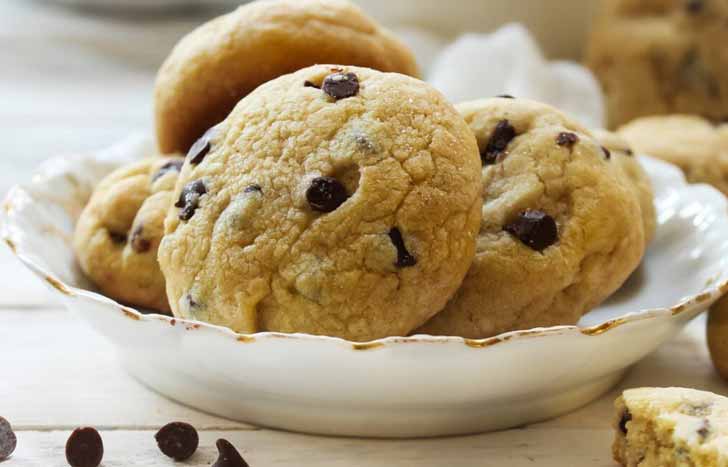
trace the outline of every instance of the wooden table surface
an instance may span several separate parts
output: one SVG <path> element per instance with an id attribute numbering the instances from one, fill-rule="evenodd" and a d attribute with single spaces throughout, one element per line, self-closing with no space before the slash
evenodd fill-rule
<path id="1" fill-rule="evenodd" d="M 186 465 L 207 466 L 215 460 L 214 440 L 222 436 L 235 444 L 253 467 L 276 466 L 542 466 L 611 466 L 611 403 L 622 388 L 640 386 L 688 386 L 728 394 L 728 387 L 715 376 L 705 348 L 704 319 L 698 318 L 682 334 L 634 367 L 619 387 L 592 404 L 556 420 L 491 434 L 426 440 L 371 440 L 327 438 L 272 431 L 207 415 L 164 399 L 129 377 L 118 366 L 111 345 L 59 305 L 37 280 L 24 271 L 5 249 L 0 254 L 0 415 L 11 421 L 18 435 L 18 448 L 6 466 L 66 466 L 62 449 L 71 430 L 78 425 L 92 425 L 102 431 L 106 449 L 104 466 L 145 466 L 174 465 L 157 451 L 153 435 L 159 427 L 173 420 L 189 421 L 201 431 L 201 449 Z M 101 148 L 133 131 L 151 129 L 151 89 L 156 67 L 178 37 L 202 19 L 198 18 L 113 18 L 79 13 L 26 0 L 3 0 L 0 4 L 0 135 L 3 151 L 0 161 L 0 192 L 29 177 L 35 165 L 49 156 Z"/>

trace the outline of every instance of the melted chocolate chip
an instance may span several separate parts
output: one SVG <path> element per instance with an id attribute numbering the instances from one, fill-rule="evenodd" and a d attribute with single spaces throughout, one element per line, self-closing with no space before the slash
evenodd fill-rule
<path id="1" fill-rule="evenodd" d="M 313 179 L 310 186 L 306 192 L 306 199 L 313 210 L 327 213 L 336 210 L 339 206 L 345 202 L 348 197 L 345 186 L 333 177 L 318 177 Z"/>
<path id="2" fill-rule="evenodd" d="M 187 159 L 189 159 L 191 164 L 196 165 L 202 162 L 204 158 L 211 149 L 211 140 L 214 136 L 217 127 L 215 126 L 206 131 L 190 148 L 187 154 Z"/>
<path id="3" fill-rule="evenodd" d="M 498 122 L 484 150 L 481 151 L 481 160 L 483 165 L 491 165 L 496 163 L 498 158 L 506 149 L 509 143 L 515 138 L 516 134 L 515 129 L 506 118 Z"/>
<path id="4" fill-rule="evenodd" d="M 704 419 L 702 423 L 702 426 L 697 430 L 697 434 L 700 436 L 701 440 L 704 440 L 709 436 L 711 428 L 709 419 Z"/>
<path id="5" fill-rule="evenodd" d="M 393 244 L 397 250 L 397 259 L 394 265 L 399 268 L 411 267 L 416 265 L 417 261 L 415 257 L 409 253 L 404 242 L 402 235 L 399 229 L 395 227 L 389 231 L 389 236 Z"/>
<path id="6" fill-rule="evenodd" d="M 504 227 L 504 230 L 516 237 L 523 243 L 533 249 L 539 252 L 554 244 L 558 239 L 558 232 L 555 220 L 547 214 L 538 210 L 526 210 L 520 214 L 516 220 Z"/>
<path id="7" fill-rule="evenodd" d="M 96 429 L 89 427 L 75 429 L 67 440 L 65 451 L 67 461 L 73 467 L 96 467 L 100 464 L 103 457 L 104 450 L 102 438 Z"/>
<path id="8" fill-rule="evenodd" d="M 199 205 L 201 196 L 208 192 L 203 181 L 201 180 L 195 180 L 184 186 L 178 200 L 175 204 L 175 207 L 181 208 L 179 215 L 180 220 L 189 220 L 194 214 Z"/>
<path id="9" fill-rule="evenodd" d="M 559 146 L 563 146 L 568 148 L 571 150 L 575 144 L 579 142 L 579 137 L 575 133 L 567 132 L 560 132 L 556 138 L 556 142 Z"/>
<path id="10" fill-rule="evenodd" d="M 607 160 L 611 159 L 611 153 L 608 148 L 607 148 L 603 146 L 601 148 Z"/>
<path id="11" fill-rule="evenodd" d="M 696 14 L 700 13 L 703 9 L 705 5 L 705 4 L 704 0 L 687 0 L 685 7 L 688 13 L 692 14 Z"/>
<path id="12" fill-rule="evenodd" d="M 173 171 L 180 172 L 184 161 L 185 160 L 173 160 L 168 162 L 161 166 L 157 172 L 156 172 L 152 178 L 152 182 L 153 182 L 160 178 L 167 173 Z"/>
<path id="13" fill-rule="evenodd" d="M 632 420 L 632 416 L 630 412 L 628 412 L 630 411 L 625 409 L 620 419 L 619 426 L 620 431 L 625 435 L 627 434 L 627 423 L 631 421 Z"/>
<path id="14" fill-rule="evenodd" d="M 0 462 L 8 458 L 15 450 L 17 443 L 17 438 L 11 427 L 10 423 L 4 418 L 0 416 Z"/>
<path id="15" fill-rule="evenodd" d="M 139 225 L 133 230 L 131 238 L 131 245 L 133 250 L 138 253 L 143 253 L 147 251 L 151 248 L 151 244 L 150 240 L 143 238 L 143 225 Z"/>
<path id="16" fill-rule="evenodd" d="M 255 184 L 247 186 L 244 190 L 244 193 L 248 193 L 257 192 L 262 193 L 262 189 L 260 185 L 256 184 Z"/>
<path id="17" fill-rule="evenodd" d="M 118 244 L 125 244 L 127 240 L 127 235 L 123 233 L 120 233 L 109 231 L 109 236 L 113 243 Z"/>
<path id="18" fill-rule="evenodd" d="M 352 97 L 358 94 L 359 90 L 359 81 L 357 76 L 353 73 L 334 73 L 326 77 L 321 88 L 324 92 L 336 100 Z"/>
<path id="19" fill-rule="evenodd" d="M 304 81 L 304 87 L 309 87 L 319 89 L 321 87 L 312 82 L 308 80 Z"/>
<path id="20" fill-rule="evenodd" d="M 515 99 L 515 97 L 511 95 L 507 94 L 504 94 L 496 96 L 497 98 L 514 99 Z"/>
<path id="21" fill-rule="evenodd" d="M 249 467 L 249 466 L 236 449 L 230 442 L 224 439 L 217 439 L 216 445 L 219 452 L 219 456 L 215 463 L 211 467 Z"/>
<path id="22" fill-rule="evenodd" d="M 162 453 L 176 461 L 183 461 L 191 457 L 197 449 L 199 444 L 199 439 L 197 431 L 192 425 L 182 422 L 172 422 L 161 428 L 155 435 L 155 439 L 159 448 Z"/>

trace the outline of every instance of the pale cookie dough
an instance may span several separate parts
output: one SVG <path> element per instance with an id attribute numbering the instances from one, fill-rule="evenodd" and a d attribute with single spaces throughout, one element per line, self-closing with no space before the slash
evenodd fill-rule
<path id="1" fill-rule="evenodd" d="M 640 118 L 620 128 L 618 132 L 637 151 L 666 161 L 676 165 L 683 171 L 688 181 L 692 183 L 708 183 L 728 196 L 728 125 L 724 124 L 716 126 L 701 117 L 685 115 L 672 115 Z"/>
<path id="2" fill-rule="evenodd" d="M 439 92 L 415 78 L 356 67 L 319 65 L 268 82 L 242 100 L 226 120 L 193 146 L 176 188 L 177 203 L 168 213 L 159 259 L 167 280 L 167 290 L 175 315 L 227 326 L 238 332 L 275 331 L 331 335 L 359 341 L 409 333 L 441 309 L 460 284 L 472 260 L 480 218 L 481 195 L 480 166 L 476 141 L 464 120 Z"/>
<path id="3" fill-rule="evenodd" d="M 612 167 L 613 162 L 590 132 L 552 107 L 525 99 L 493 98 L 461 104 L 458 108 L 475 134 L 479 144 L 483 165 L 484 203 L 475 259 L 461 287 L 446 307 L 417 333 L 484 338 L 508 331 L 543 326 L 575 324 L 581 316 L 613 293 L 638 265 L 643 255 L 645 243 L 640 207 L 634 190 L 621 174 Z"/>
<path id="4" fill-rule="evenodd" d="M 163 234 L 163 222 L 172 200 L 171 196 L 181 167 L 184 161 L 183 157 L 159 157 L 145 160 L 118 168 L 99 183 L 79 218 L 74 232 L 74 246 L 81 268 L 91 281 L 106 295 L 124 303 L 165 312 L 170 310 L 166 297 L 164 280 L 157 261 L 157 249 Z"/>
<path id="5" fill-rule="evenodd" d="M 179 42 L 159 70 L 155 87 L 155 113 L 158 144 L 161 152 L 185 152 L 206 130 L 224 119 L 240 99 L 262 84 L 281 75 L 318 63 L 336 63 L 363 66 L 389 72 L 398 72 L 417 77 L 418 68 L 413 55 L 407 47 L 351 3 L 343 0 L 273 0 L 254 2 L 241 6 L 233 12 L 202 25 Z"/>
<path id="6" fill-rule="evenodd" d="M 728 56 L 725 52 L 725 45 L 728 41 L 728 3 L 724 0 L 605 0 L 602 12 L 593 29 L 587 53 L 587 63 L 600 80 L 606 93 L 610 127 L 615 127 L 640 116 L 676 113 L 699 114 L 716 121 L 728 118 Z"/>
<path id="7" fill-rule="evenodd" d="M 625 467 L 728 467 L 728 399 L 709 392 L 680 388 L 639 388 L 627 390 L 615 401 L 616 415 L 614 420 L 615 438 L 613 446 L 613 456 L 616 461 Z"/>
<path id="8" fill-rule="evenodd" d="M 654 194 L 652 184 L 647 173 L 639 161 L 637 155 L 626 140 L 615 133 L 603 130 L 593 130 L 593 134 L 607 151 L 614 162 L 613 167 L 621 171 L 634 189 L 640 205 L 646 244 L 650 244 L 656 230 L 656 211 L 654 203 Z"/>

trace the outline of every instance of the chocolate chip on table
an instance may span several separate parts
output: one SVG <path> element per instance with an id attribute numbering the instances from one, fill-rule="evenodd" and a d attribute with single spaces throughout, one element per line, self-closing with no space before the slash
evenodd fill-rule
<path id="1" fill-rule="evenodd" d="M 560 146 L 564 146 L 570 149 L 579 141 L 579 137 L 575 133 L 567 132 L 562 132 L 557 135 L 556 139 L 556 143 Z"/>
<path id="2" fill-rule="evenodd" d="M 486 146 L 481 152 L 481 160 L 483 165 L 491 165 L 496 163 L 498 158 L 506 149 L 509 143 L 515 138 L 516 134 L 515 129 L 506 118 L 498 122 Z"/>
<path id="3" fill-rule="evenodd" d="M 247 193 L 258 192 L 262 193 L 262 189 L 260 185 L 257 184 L 253 184 L 248 186 L 244 189 L 244 193 Z"/>
<path id="4" fill-rule="evenodd" d="M 176 461 L 183 461 L 191 457 L 197 449 L 199 444 L 199 437 L 197 431 L 192 425 L 182 422 L 172 422 L 161 428 L 155 435 L 155 439 L 159 448 L 162 453 Z"/>
<path id="5" fill-rule="evenodd" d="M 608 148 L 607 148 L 603 146 L 601 148 L 607 160 L 611 159 L 611 153 Z"/>
<path id="6" fill-rule="evenodd" d="M 175 207 L 181 208 L 179 215 L 180 220 L 189 220 L 194 214 L 199 205 L 200 197 L 208 192 L 202 180 L 195 180 L 184 186 L 181 192 L 178 200 L 175 204 Z"/>
<path id="7" fill-rule="evenodd" d="M 216 445 L 219 452 L 218 458 L 212 467 L 249 467 L 249 466 L 236 449 L 230 442 L 224 439 L 217 439 Z"/>
<path id="8" fill-rule="evenodd" d="M 91 427 L 85 427 L 74 430 L 67 441 L 65 450 L 67 462 L 73 467 L 96 467 L 100 464 L 103 457 L 104 450 L 102 438 L 97 430 Z"/>
<path id="9" fill-rule="evenodd" d="M 133 250 L 138 253 L 143 253 L 147 251 L 151 248 L 151 242 L 143 237 L 143 225 L 138 225 L 132 233 L 130 242 Z"/>
<path id="10" fill-rule="evenodd" d="M 519 214 L 517 219 L 504 227 L 504 230 L 519 239 L 522 243 L 539 252 L 554 244 L 558 238 L 558 232 L 556 222 L 552 217 L 540 210 L 527 210 Z"/>
<path id="11" fill-rule="evenodd" d="M 17 443 L 17 439 L 15 433 L 14 433 L 10 424 L 4 417 L 0 417 L 0 462 L 8 458 L 15 450 Z"/>
<path id="12" fill-rule="evenodd" d="M 211 140 L 215 133 L 217 127 L 215 126 L 209 129 L 191 146 L 187 154 L 187 159 L 189 159 L 191 164 L 196 165 L 202 162 L 202 161 L 211 148 Z"/>
<path id="13" fill-rule="evenodd" d="M 620 431 L 624 434 L 626 435 L 627 433 L 627 423 L 631 421 L 632 420 L 632 416 L 630 412 L 628 412 L 630 411 L 625 409 L 620 419 L 619 426 Z"/>
<path id="14" fill-rule="evenodd" d="M 173 171 L 180 172 L 184 161 L 182 160 L 172 160 L 162 165 L 152 178 L 152 182 L 153 182 L 160 178 L 167 173 Z"/>
<path id="15" fill-rule="evenodd" d="M 127 239 L 127 235 L 126 234 L 109 231 L 109 236 L 114 244 L 122 244 L 126 243 Z"/>
<path id="16" fill-rule="evenodd" d="M 314 178 L 306 192 L 306 199 L 313 210 L 326 213 L 334 211 L 347 200 L 348 196 L 346 189 L 343 184 L 334 178 L 325 176 Z"/>
<path id="17" fill-rule="evenodd" d="M 495 96 L 498 98 L 512 99 L 515 99 L 515 97 L 509 94 L 502 94 L 500 95 Z"/>
<path id="18" fill-rule="evenodd" d="M 328 95 L 337 100 L 348 98 L 357 95 L 359 91 L 359 81 L 357 75 L 349 72 L 350 73 L 335 73 L 327 76 L 324 80 L 321 89 Z"/>
<path id="19" fill-rule="evenodd" d="M 401 233 L 399 229 L 395 227 L 389 231 L 389 236 L 393 244 L 397 250 L 397 259 L 394 265 L 399 268 L 411 267 L 416 265 L 417 261 L 415 257 L 408 252 Z"/>

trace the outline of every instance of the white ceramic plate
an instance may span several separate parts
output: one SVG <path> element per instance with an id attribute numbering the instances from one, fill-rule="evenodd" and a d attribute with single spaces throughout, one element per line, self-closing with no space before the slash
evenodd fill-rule
<path id="1" fill-rule="evenodd" d="M 654 180 L 659 218 L 658 234 L 640 270 L 609 302 L 585 316 L 580 325 L 518 331 L 483 340 L 424 336 L 388 338 L 366 343 L 354 343 L 335 338 L 295 334 L 263 333 L 243 336 L 213 325 L 139 313 L 91 291 L 77 268 L 70 243 L 74 222 L 96 181 L 118 164 L 144 156 L 149 143 L 144 137 L 131 139 L 109 150 L 86 157 L 52 159 L 41 167 L 31 183 L 12 189 L 4 205 L 2 237 L 23 263 L 63 297 L 65 304 L 116 345 L 122 364 L 140 381 L 168 397 L 215 414 L 267 426 L 321 434 L 396 437 L 433 436 L 476 432 L 516 426 L 556 416 L 593 400 L 617 382 L 627 368 L 666 341 L 728 289 L 728 214 L 725 198 L 707 186 L 686 184 L 680 172 L 672 166 L 646 157 L 642 159 Z"/>

